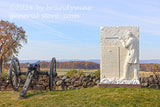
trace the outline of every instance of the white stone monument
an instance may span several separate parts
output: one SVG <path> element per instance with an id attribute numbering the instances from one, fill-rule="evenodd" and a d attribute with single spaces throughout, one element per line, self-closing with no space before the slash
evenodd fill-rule
<path id="1" fill-rule="evenodd" d="M 131 87 L 140 87 L 139 74 L 139 28 L 134 26 L 121 26 L 117 27 L 101 27 L 100 32 L 100 69 L 101 73 L 100 82 L 99 86 L 108 86 L 118 86 Z"/>

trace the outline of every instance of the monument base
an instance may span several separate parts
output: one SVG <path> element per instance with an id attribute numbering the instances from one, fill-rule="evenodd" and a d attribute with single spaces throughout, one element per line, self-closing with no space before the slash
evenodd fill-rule
<path id="1" fill-rule="evenodd" d="M 141 88 L 141 84 L 106 84 L 102 83 L 104 84 L 100 83 L 97 85 L 100 87 L 117 87 L 130 88 Z"/>

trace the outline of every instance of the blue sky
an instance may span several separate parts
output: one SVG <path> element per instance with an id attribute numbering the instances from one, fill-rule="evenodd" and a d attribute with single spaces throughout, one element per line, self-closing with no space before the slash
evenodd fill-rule
<path id="1" fill-rule="evenodd" d="M 0 19 L 7 20 L 14 23 L 19 26 L 22 26 L 26 32 L 28 40 L 28 44 L 24 44 L 19 54 L 19 59 L 50 59 L 54 56 L 58 59 L 100 59 L 100 26 L 140 26 L 140 59 L 160 59 L 160 13 L 160 0 L 33 0 L 13 0 L 0 0 Z"/>

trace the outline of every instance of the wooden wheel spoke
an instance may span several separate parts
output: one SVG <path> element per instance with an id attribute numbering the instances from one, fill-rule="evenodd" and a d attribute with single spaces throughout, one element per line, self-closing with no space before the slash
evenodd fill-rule
<path id="1" fill-rule="evenodd" d="M 17 79 L 15 75 L 12 80 L 13 82 L 13 84 L 16 88 L 17 86 Z"/>

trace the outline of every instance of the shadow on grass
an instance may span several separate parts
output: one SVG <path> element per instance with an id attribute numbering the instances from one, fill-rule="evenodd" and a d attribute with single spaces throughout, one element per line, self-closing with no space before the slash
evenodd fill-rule
<path id="1" fill-rule="evenodd" d="M 25 96 L 24 99 L 26 99 L 32 97 L 36 95 L 41 95 L 47 92 L 35 92 L 37 93 L 33 93 Z"/>
<path id="2" fill-rule="evenodd" d="M 44 95 L 46 93 L 55 91 L 53 92 L 59 92 L 70 91 L 68 90 L 52 90 L 54 91 L 49 91 L 41 92 L 43 91 L 39 92 L 34 92 L 25 96 L 23 99 L 26 99 L 32 97 L 36 95 Z"/>

